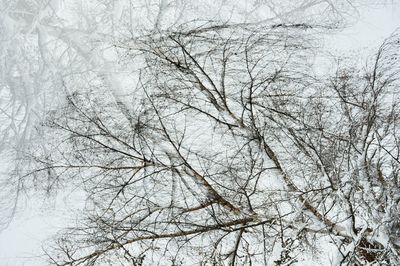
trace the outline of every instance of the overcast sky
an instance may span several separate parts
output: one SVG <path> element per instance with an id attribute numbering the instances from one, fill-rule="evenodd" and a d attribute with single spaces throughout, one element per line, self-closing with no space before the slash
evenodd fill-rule
<path id="1" fill-rule="evenodd" d="M 354 52 L 363 51 L 364 55 L 372 51 L 381 44 L 383 40 L 392 34 L 396 29 L 400 27 L 400 4 L 399 3 L 384 7 L 384 6 L 371 7 L 360 10 L 360 17 L 358 21 L 354 26 L 350 27 L 339 33 L 329 38 L 326 42 L 326 46 L 330 47 L 338 53 L 349 52 L 353 51 Z"/>

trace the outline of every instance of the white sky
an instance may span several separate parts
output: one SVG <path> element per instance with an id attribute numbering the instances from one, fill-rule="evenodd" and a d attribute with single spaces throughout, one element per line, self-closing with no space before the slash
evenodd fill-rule
<path id="1" fill-rule="evenodd" d="M 0 266 L 20 266 L 24 265 L 28 266 L 43 265 L 34 257 L 41 252 L 41 241 L 49 237 L 50 234 L 56 232 L 58 226 L 63 224 L 63 218 L 68 217 L 68 212 L 61 210 L 56 210 L 50 211 L 47 207 L 44 211 L 37 203 L 33 204 L 27 204 L 23 211 L 17 215 L 15 219 L 11 224 L 8 229 L 0 233 Z M 365 55 L 371 52 L 375 48 L 398 27 L 400 27 L 400 2 L 389 6 L 371 8 L 360 10 L 360 20 L 352 27 L 327 39 L 326 45 L 333 53 L 342 54 L 348 53 Z M 62 197 L 58 197 L 58 201 L 61 201 L 60 205 L 62 205 Z"/>
<path id="2" fill-rule="evenodd" d="M 344 51 L 355 50 L 353 51 L 367 50 L 371 51 L 370 49 L 379 46 L 381 42 L 397 29 L 400 27 L 400 2 L 386 7 L 381 6 L 371 7 L 360 10 L 360 17 L 358 23 L 342 32 L 335 35 L 327 40 L 326 45 L 339 53 Z"/>

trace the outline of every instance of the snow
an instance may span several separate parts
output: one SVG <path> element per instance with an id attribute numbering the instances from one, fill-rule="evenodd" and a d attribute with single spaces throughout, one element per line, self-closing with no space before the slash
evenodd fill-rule
<path id="1" fill-rule="evenodd" d="M 121 56 L 118 50 L 110 46 L 109 39 L 113 37 L 105 25 L 89 25 L 89 18 L 79 17 L 74 9 L 68 9 L 74 1 L 51 0 L 49 5 L 34 15 L 21 19 L 14 18 L 10 15 L 0 13 L 1 31 L 0 55 L 3 67 L 7 65 L 8 51 L 14 52 L 12 41 L 24 41 L 36 43 L 42 57 L 35 62 L 40 62 L 40 67 L 17 65 L 27 62 L 15 61 L 15 65 L 21 69 L 3 73 L 0 77 L 0 95 L 6 95 L 2 90 L 7 91 L 9 85 L 16 85 L 11 92 L 18 103 L 22 102 L 20 109 L 26 112 L 13 118 L 20 122 L 24 118 L 20 132 L 24 133 L 18 138 L 9 140 L 15 142 L 6 147 L 7 151 L 15 145 L 25 146 L 25 141 L 30 141 L 31 131 L 41 118 L 35 119 L 47 110 L 55 108 L 53 104 L 58 102 L 56 95 L 62 95 L 60 83 L 66 81 L 78 90 L 82 80 L 91 79 L 112 89 L 112 94 L 117 102 L 129 104 L 127 97 L 129 90 L 137 81 L 137 75 L 124 69 L 124 64 L 119 61 Z M 83 207 L 77 204 L 82 195 L 77 193 L 72 196 L 61 194 L 54 199 L 55 204 L 45 204 L 43 198 L 35 195 L 20 207 L 9 227 L 0 233 L 0 265 L 21 266 L 19 265 L 44 265 L 39 256 L 42 242 L 72 220 L 70 209 L 79 209 Z M 386 7 L 368 8 L 360 8 L 360 20 L 353 26 L 326 38 L 325 47 L 334 54 L 358 53 L 363 59 L 400 25 L 400 4 L 394 4 Z M 262 18 L 269 19 L 271 15 L 263 13 L 261 9 L 249 9 L 248 1 L 239 2 L 233 5 L 225 5 L 219 10 L 219 0 L 212 3 L 199 5 L 193 9 L 192 13 L 211 9 L 209 17 L 224 20 L 242 20 L 249 21 Z M 318 239 L 319 243 L 324 243 L 319 252 L 324 261 L 320 261 L 314 258 L 305 258 L 294 265 L 335 265 L 339 255 L 336 246 L 325 239 Z M 172 20 L 176 22 L 185 18 L 177 15 L 176 9 L 165 8 L 152 19 L 149 17 L 142 21 L 144 14 L 133 14 L 136 23 L 154 27 L 164 21 Z M 203 147 L 196 147 L 195 143 L 208 143 L 207 147 L 214 153 L 219 151 L 218 143 L 222 144 L 219 139 L 214 142 L 213 137 L 208 134 L 211 130 L 204 125 L 200 131 L 191 130 L 197 134 L 189 137 L 193 144 L 188 146 L 198 151 Z M 126 15 L 127 1 L 117 0 L 113 2 L 113 10 L 110 15 L 116 23 Z M 261 180 L 260 185 L 272 189 L 281 190 L 285 184 L 273 175 L 267 180 Z M 269 263 L 278 259 L 283 247 L 278 244 L 274 247 Z M 388 235 L 383 231 L 374 238 L 381 243 L 387 243 Z M 10 164 L 6 157 L 6 152 L 0 155 L 0 165 L 5 167 Z M 51 57 L 74 59 L 70 61 L 76 65 L 70 67 L 62 60 L 55 60 Z M 81 68 L 85 78 L 75 80 L 75 71 Z M 28 67 L 35 69 L 39 79 L 28 74 L 33 70 Z M 49 50 L 45 46 L 54 41 L 54 50 Z M 3 111 L 0 115 L 0 121 L 8 121 Z M 130 25 L 128 30 L 136 30 L 140 26 Z M 350 225 L 346 224 L 346 232 L 351 232 Z M 5 103 L 3 97 L 0 101 L 0 109 Z M 1 172 L 1 178 L 6 178 L 7 172 Z M 26 12 L 35 12 L 26 6 Z M 105 35 L 107 42 L 100 43 Z M 45 76 L 39 76 L 43 73 L 53 73 Z M 329 71 L 330 66 L 326 66 L 324 71 Z M 61 16 L 59 22 L 54 16 Z M 18 44 L 22 51 L 24 44 Z M 0 124 L 0 134 L 4 132 Z M 152 13 L 159 12 L 152 9 Z M 99 14 L 95 14 L 97 21 Z M 58 81 L 53 83 L 52 78 Z M 93 1 L 88 6 L 97 2 Z M 25 55 L 20 53 L 21 58 Z M 161 1 L 165 5 L 166 1 Z"/>

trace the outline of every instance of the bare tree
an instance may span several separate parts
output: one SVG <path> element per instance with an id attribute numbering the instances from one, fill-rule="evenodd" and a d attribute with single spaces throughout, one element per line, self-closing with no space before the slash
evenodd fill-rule
<path id="1" fill-rule="evenodd" d="M 61 234 L 46 251 L 52 264 L 61 265 L 152 265 L 156 264 L 247 265 L 288 265 L 319 253 L 321 246 L 334 246 L 338 254 L 333 264 L 399 263 L 399 146 L 397 128 L 399 113 L 398 100 L 398 35 L 394 35 L 385 42 L 363 70 L 339 65 L 336 74 L 328 78 L 312 75 L 313 59 L 320 33 L 340 28 L 348 12 L 356 11 L 345 1 L 180 1 L 176 0 L 110 1 L 63 1 L 70 9 L 63 14 L 61 1 L 22 0 L 1 2 L 0 27 L 2 33 L 0 49 L 0 151 L 3 158 L 20 158 L 30 143 L 30 153 L 20 160 L 3 186 L 4 209 L 15 212 L 21 190 L 33 186 L 49 193 L 72 185 L 88 192 L 87 205 L 75 227 Z M 127 69 L 124 78 L 137 81 L 137 85 L 126 93 L 116 73 Z"/>
<path id="2" fill-rule="evenodd" d="M 311 9 L 323 9 L 325 14 L 339 14 L 328 1 L 300 1 L 295 4 L 285 1 L 280 5 L 272 1 L 220 1 L 138 0 L 97 0 L 89 3 L 75 0 L 5 0 L 0 3 L 0 62 L 1 66 L 0 77 L 0 150 L 3 158 L 19 158 L 27 145 L 36 140 L 35 126 L 41 122 L 47 112 L 55 108 L 63 101 L 65 96 L 76 90 L 82 91 L 91 87 L 91 82 L 94 78 L 114 94 L 109 96 L 120 102 L 124 94 L 124 86 L 119 85 L 119 78 L 116 73 L 126 69 L 114 46 L 122 40 L 135 38 L 162 30 L 173 29 L 196 18 L 200 21 L 213 19 L 222 23 L 235 22 L 257 23 L 264 21 L 286 23 L 293 23 L 306 10 L 310 10 L 309 18 L 321 19 L 320 12 L 311 17 Z M 0 164 L 4 165 L 0 178 L 3 187 L 10 186 L 9 190 L 1 194 L 2 213 L 14 212 L 22 185 L 13 177 L 19 175 L 20 166 L 3 159 Z M 11 215 L 7 215 L 1 224 L 7 224 Z M 125 75 L 124 80 L 130 79 Z"/>
<path id="3" fill-rule="evenodd" d="M 275 265 L 289 265 L 319 252 L 321 245 L 336 246 L 337 254 L 334 264 L 362 265 L 368 263 L 399 264 L 399 138 L 397 133 L 399 120 L 398 58 L 399 35 L 392 35 L 367 63 L 365 69 L 339 65 L 334 76 L 320 77 L 312 74 L 312 56 L 315 51 L 314 33 L 320 29 L 316 25 L 296 23 L 260 24 L 249 23 L 237 24 L 200 23 L 196 21 L 174 29 L 160 30 L 117 45 L 122 52 L 126 47 L 128 55 L 142 58 L 145 63 L 136 76 L 138 81 L 129 101 L 120 102 L 113 95 L 113 91 L 95 89 L 70 94 L 64 107 L 49 113 L 43 135 L 47 141 L 45 150 L 35 146 L 27 160 L 35 160 L 36 170 L 28 172 L 48 191 L 72 182 L 88 191 L 87 206 L 77 226 L 63 233 L 47 251 L 51 262 L 57 265 L 132 265 Z M 93 87 L 105 85 L 94 83 Z"/>

